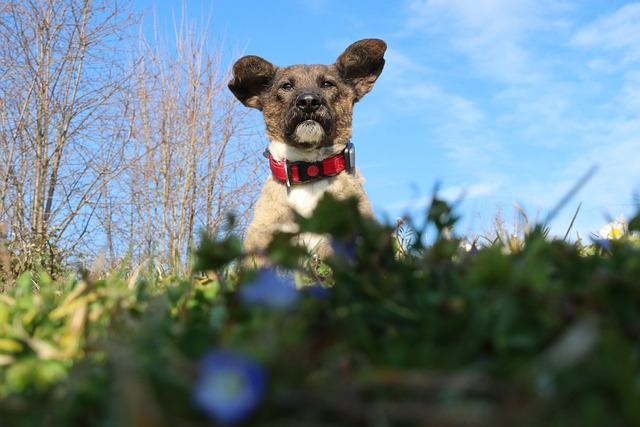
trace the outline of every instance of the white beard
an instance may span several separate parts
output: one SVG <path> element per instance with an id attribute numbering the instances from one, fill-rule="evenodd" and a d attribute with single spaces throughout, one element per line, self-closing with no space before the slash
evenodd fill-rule
<path id="1" fill-rule="evenodd" d="M 326 135 L 321 125 L 314 121 L 308 120 L 299 124 L 296 128 L 293 136 L 297 142 L 302 143 L 317 143 L 323 140 Z"/>
<path id="2" fill-rule="evenodd" d="M 314 162 L 323 160 L 337 154 L 345 147 L 328 146 L 330 147 L 319 147 L 306 149 L 304 148 L 294 147 L 279 141 L 270 141 L 268 149 L 274 160 L 281 162 L 285 159 L 293 162 L 298 161 Z"/>

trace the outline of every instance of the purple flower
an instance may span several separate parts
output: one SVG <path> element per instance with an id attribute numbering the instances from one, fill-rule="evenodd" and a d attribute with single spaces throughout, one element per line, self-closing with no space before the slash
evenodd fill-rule
<path id="1" fill-rule="evenodd" d="M 282 310 L 288 309 L 295 306 L 299 298 L 299 293 L 292 282 L 278 275 L 274 269 L 261 269 L 256 275 L 253 280 L 240 288 L 240 298 L 244 303 L 252 305 L 263 305 L 273 309 Z"/>
<path id="2" fill-rule="evenodd" d="M 214 419 L 223 424 L 233 424 L 241 421 L 250 415 L 260 401 L 266 387 L 266 376 L 262 366 L 246 356 L 232 350 L 216 349 L 204 355 L 199 364 L 199 377 L 194 385 L 193 396 L 196 405 Z"/>

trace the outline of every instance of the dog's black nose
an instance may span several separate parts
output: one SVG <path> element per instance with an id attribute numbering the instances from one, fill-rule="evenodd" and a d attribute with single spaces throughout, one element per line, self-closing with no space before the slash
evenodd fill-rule
<path id="1" fill-rule="evenodd" d="M 302 110 L 306 113 L 310 113 L 316 111 L 320 107 L 322 102 L 321 98 L 317 95 L 313 93 L 302 93 L 296 97 L 296 106 Z"/>

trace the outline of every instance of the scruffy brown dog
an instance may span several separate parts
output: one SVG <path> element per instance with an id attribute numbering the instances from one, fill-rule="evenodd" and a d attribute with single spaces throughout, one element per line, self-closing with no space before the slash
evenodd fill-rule
<path id="1" fill-rule="evenodd" d="M 351 143 L 353 105 L 371 90 L 384 66 L 385 41 L 375 39 L 366 39 L 354 43 L 345 50 L 333 65 L 298 65 L 278 67 L 257 56 L 245 56 L 238 60 L 233 67 L 233 78 L 229 83 L 230 90 L 245 106 L 258 109 L 263 113 L 267 135 L 270 141 L 267 153 L 272 173 L 267 179 L 255 208 L 254 218 L 247 231 L 245 246 L 250 253 L 256 254 L 268 246 L 275 231 L 297 232 L 293 219 L 293 210 L 304 216 L 310 216 L 323 194 L 329 191 L 337 200 L 353 196 L 359 197 L 359 208 L 362 214 L 373 217 L 371 205 L 362 185 L 363 179 L 355 167 L 355 155 Z M 301 236 L 302 244 L 322 258 L 330 252 L 330 246 L 324 237 L 315 235 Z"/>

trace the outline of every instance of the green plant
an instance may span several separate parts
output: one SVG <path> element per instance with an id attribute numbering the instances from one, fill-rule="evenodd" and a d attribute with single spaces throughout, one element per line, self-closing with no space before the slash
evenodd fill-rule
<path id="1" fill-rule="evenodd" d="M 332 235 L 334 253 L 300 290 L 292 285 L 309 255 L 290 246 L 290 235 L 276 236 L 267 255 L 279 268 L 255 271 L 239 268 L 245 256 L 237 238 L 202 240 L 193 271 L 207 271 L 209 279 L 145 273 L 126 279 L 115 273 L 99 280 L 73 276 L 57 283 L 45 276 L 21 276 L 16 287 L 0 296 L 0 425 L 24 426 L 38 425 L 93 426 L 203 426 L 220 421 L 256 426 L 281 425 L 348 426 L 371 425 L 410 426 L 623 426 L 639 424 L 640 338 L 640 247 L 631 239 L 609 240 L 607 248 L 588 256 L 580 246 L 549 238 L 541 227 L 532 227 L 518 251 L 506 251 L 500 243 L 467 253 L 448 231 L 457 219 L 452 207 L 435 197 L 424 222 L 405 235 L 358 215 L 356 201 L 321 200 L 313 218 L 298 218 L 300 231 Z M 435 228 L 437 239 L 427 246 L 423 238 L 428 227 Z M 628 222 L 628 233 L 640 232 L 640 215 Z"/>

